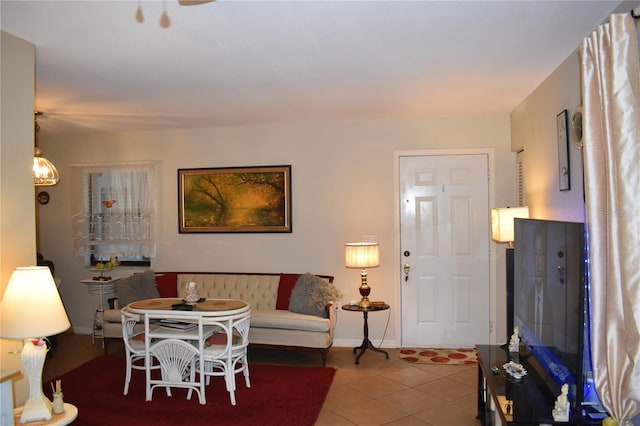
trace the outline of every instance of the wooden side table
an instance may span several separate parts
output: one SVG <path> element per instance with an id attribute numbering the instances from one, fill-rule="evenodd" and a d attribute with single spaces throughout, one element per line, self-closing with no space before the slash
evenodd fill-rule
<path id="1" fill-rule="evenodd" d="M 353 349 L 353 353 L 355 354 L 357 350 L 362 350 L 357 356 L 355 360 L 355 364 L 359 364 L 359 360 L 366 350 L 369 349 L 374 352 L 384 353 L 386 355 L 386 359 L 390 359 L 388 353 L 385 351 L 375 347 L 369 339 L 368 318 L 368 313 L 372 311 L 381 311 L 390 309 L 390 306 L 387 304 L 373 305 L 367 308 L 362 308 L 357 305 L 351 305 L 347 304 L 342 306 L 343 310 L 354 312 L 362 312 L 364 317 L 364 322 L 363 331 L 364 337 L 361 345 Z"/>
<path id="2" fill-rule="evenodd" d="M 36 421 L 24 423 L 29 426 L 63 426 L 71 423 L 78 417 L 78 410 L 76 406 L 68 403 L 64 403 L 64 412 L 57 414 L 52 412 L 52 418 L 49 420 Z M 23 407 L 19 407 L 14 410 L 14 421 L 15 425 L 20 425 L 20 416 L 21 416 Z"/>

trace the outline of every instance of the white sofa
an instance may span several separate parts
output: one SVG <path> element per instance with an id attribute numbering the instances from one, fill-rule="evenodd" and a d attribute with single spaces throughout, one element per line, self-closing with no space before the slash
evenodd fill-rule
<path id="1" fill-rule="evenodd" d="M 333 341 L 334 330 L 336 323 L 336 305 L 334 299 L 322 303 L 322 309 L 326 318 L 312 314 L 293 312 L 284 308 L 289 306 L 289 298 L 299 277 L 303 275 L 310 279 L 308 274 L 249 273 L 215 273 L 199 272 L 191 273 L 169 272 L 155 274 L 159 297 L 184 297 L 186 284 L 195 281 L 198 295 L 205 298 L 239 299 L 247 301 L 251 307 L 251 324 L 249 338 L 251 347 L 275 348 L 293 350 L 317 351 L 321 353 L 323 365 L 326 365 L 326 358 Z M 105 340 L 105 352 L 108 347 L 108 339 L 122 339 L 122 334 L 119 308 L 124 306 L 116 302 L 113 309 L 106 310 L 104 314 L 103 329 Z M 332 284 L 333 276 L 316 275 L 312 278 L 328 289 L 335 290 Z M 148 298 L 150 294 L 149 289 L 140 291 L 144 298 Z"/>

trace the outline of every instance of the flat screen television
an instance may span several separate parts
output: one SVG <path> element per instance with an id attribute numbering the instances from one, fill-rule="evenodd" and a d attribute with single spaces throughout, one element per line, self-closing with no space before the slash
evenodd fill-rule
<path id="1" fill-rule="evenodd" d="M 533 355 L 532 365 L 554 395 L 559 395 L 561 386 L 566 382 L 569 386 L 569 397 L 573 408 L 591 406 L 598 412 L 601 407 L 593 386 L 590 351 L 590 317 L 587 238 L 584 223 L 528 219 L 514 219 L 514 258 L 513 323 L 518 329 L 527 354 Z"/>

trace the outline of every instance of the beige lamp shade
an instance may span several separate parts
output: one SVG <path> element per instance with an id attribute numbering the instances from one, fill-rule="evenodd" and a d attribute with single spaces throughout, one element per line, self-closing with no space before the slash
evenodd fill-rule
<path id="1" fill-rule="evenodd" d="M 528 207 L 517 207 L 511 208 L 507 207 L 505 208 L 495 208 L 491 209 L 491 226 L 492 240 L 503 243 L 505 242 L 512 243 L 514 240 L 514 218 L 529 218 L 529 211 Z"/>
<path id="2" fill-rule="evenodd" d="M 379 245 L 376 243 L 359 242 L 355 243 L 345 243 L 345 266 L 348 268 L 357 268 L 362 269 L 366 268 L 377 267 L 380 265 L 379 252 Z"/>
<path id="3" fill-rule="evenodd" d="M 31 267 L 18 267 L 13 271 L 1 302 L 1 310 L 0 337 L 11 339 L 37 338 L 54 335 L 70 328 L 70 323 L 51 273 L 48 267 L 29 266 Z"/>

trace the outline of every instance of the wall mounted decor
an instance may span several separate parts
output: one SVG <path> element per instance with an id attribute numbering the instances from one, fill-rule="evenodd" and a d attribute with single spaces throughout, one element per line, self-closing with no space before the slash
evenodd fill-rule
<path id="1" fill-rule="evenodd" d="M 583 119 L 582 108 L 581 106 L 577 106 L 571 120 L 571 135 L 572 143 L 576 149 L 583 149 Z"/>
<path id="2" fill-rule="evenodd" d="M 570 176 L 569 153 L 569 140 L 567 128 L 568 128 L 568 112 L 566 109 L 556 116 L 557 134 L 558 156 L 559 184 L 559 191 L 565 191 L 570 190 Z"/>
<path id="3" fill-rule="evenodd" d="M 291 165 L 269 166 L 220 168 L 178 169 L 179 233 L 292 233 L 291 204 Z"/>
<path id="4" fill-rule="evenodd" d="M 44 205 L 48 204 L 50 200 L 50 196 L 48 192 L 44 191 L 40 191 L 37 195 L 37 200 L 39 204 Z"/>

